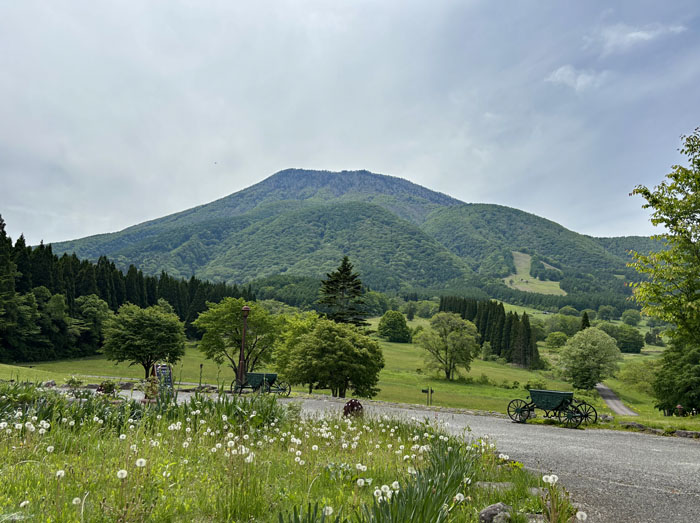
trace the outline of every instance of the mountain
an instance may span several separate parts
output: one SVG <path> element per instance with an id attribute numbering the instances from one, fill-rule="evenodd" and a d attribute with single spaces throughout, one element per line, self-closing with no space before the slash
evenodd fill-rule
<path id="1" fill-rule="evenodd" d="M 117 232 L 52 244 L 54 253 L 72 253 L 93 260 L 104 254 L 124 268 L 133 263 L 148 274 L 164 270 L 174 276 L 188 277 L 193 274 L 210 280 L 242 283 L 277 274 L 319 277 L 335 268 L 344 254 L 351 258 L 365 283 L 378 290 L 403 291 L 417 289 L 443 290 L 490 285 L 515 272 L 513 251 L 527 253 L 558 271 L 549 271 L 562 277 L 562 288 L 568 285 L 570 292 L 598 292 L 616 285 L 625 294 L 624 280 L 634 276 L 626 266 L 628 248 L 654 246 L 650 238 L 594 238 L 573 232 L 551 221 L 513 208 L 487 204 L 469 204 L 399 178 L 362 171 L 331 172 L 288 169 L 277 173 L 255 185 L 205 205 L 139 224 Z"/>

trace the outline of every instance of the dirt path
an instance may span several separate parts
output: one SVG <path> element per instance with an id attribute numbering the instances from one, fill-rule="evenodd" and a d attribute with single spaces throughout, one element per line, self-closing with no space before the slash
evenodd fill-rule
<path id="1" fill-rule="evenodd" d="M 638 416 L 638 414 L 622 403 L 619 397 L 609 388 L 603 384 L 600 383 L 596 385 L 596 389 L 601 397 L 612 411 L 619 415 L 628 416 Z"/>

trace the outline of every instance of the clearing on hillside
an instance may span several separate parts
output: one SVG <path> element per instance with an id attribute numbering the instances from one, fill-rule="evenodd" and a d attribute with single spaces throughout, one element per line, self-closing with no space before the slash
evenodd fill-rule
<path id="1" fill-rule="evenodd" d="M 530 274 L 531 256 L 527 254 L 515 251 L 512 251 L 516 273 L 503 279 L 504 282 L 508 287 L 522 291 L 544 294 L 559 295 L 564 295 L 568 294 L 564 290 L 560 288 L 559 282 L 553 281 L 543 281 L 533 277 Z"/>

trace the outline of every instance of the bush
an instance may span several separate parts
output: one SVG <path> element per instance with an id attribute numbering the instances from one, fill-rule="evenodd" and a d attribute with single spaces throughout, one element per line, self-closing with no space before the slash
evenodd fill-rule
<path id="1" fill-rule="evenodd" d="M 524 386 L 524 389 L 528 391 L 532 389 L 541 390 L 547 390 L 547 385 L 545 381 L 537 378 L 534 378 L 529 380 Z"/>
<path id="2" fill-rule="evenodd" d="M 382 317 L 378 326 L 378 335 L 386 339 L 391 342 L 406 343 L 411 342 L 411 332 L 406 323 L 406 319 L 402 313 L 398 311 L 387 311 Z"/>
<path id="3" fill-rule="evenodd" d="M 641 319 L 641 315 L 639 311 L 635 309 L 628 309 L 623 312 L 621 318 L 624 323 L 631 326 L 636 326 L 640 323 Z"/>

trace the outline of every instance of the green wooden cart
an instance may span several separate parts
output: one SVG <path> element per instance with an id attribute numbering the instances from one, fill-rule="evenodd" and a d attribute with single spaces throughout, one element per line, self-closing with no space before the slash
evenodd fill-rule
<path id="1" fill-rule="evenodd" d="M 573 398 L 573 392 L 530 389 L 530 402 L 520 399 L 515 399 L 510 402 L 507 409 L 509 417 L 514 421 L 520 423 L 525 423 L 530 416 L 534 413 L 534 409 L 537 408 L 545 411 L 545 417 L 556 418 L 565 426 L 569 428 L 575 428 L 585 421 L 590 421 L 594 414 L 597 421 L 597 414 L 592 406 L 584 402 L 579 402 Z"/>
<path id="2" fill-rule="evenodd" d="M 264 393 L 273 393 L 285 396 L 289 396 L 292 387 L 284 381 L 277 381 L 278 374 L 274 373 L 245 373 L 245 383 L 240 383 L 238 379 L 234 379 L 231 385 L 231 393 L 241 394 L 245 391 Z"/>

